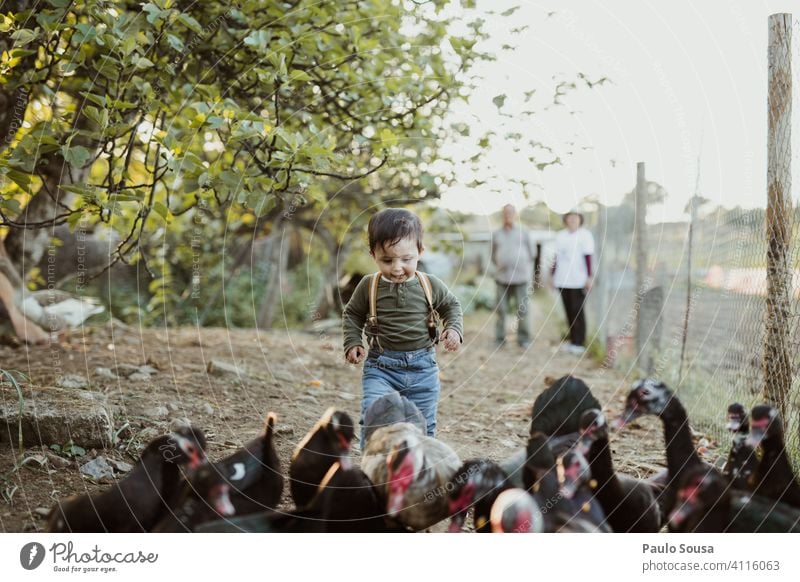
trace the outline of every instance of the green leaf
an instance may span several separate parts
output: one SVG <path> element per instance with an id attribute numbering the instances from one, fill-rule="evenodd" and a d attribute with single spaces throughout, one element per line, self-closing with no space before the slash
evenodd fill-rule
<path id="1" fill-rule="evenodd" d="M 154 66 L 153 62 L 145 57 L 141 57 L 137 60 L 135 65 L 137 69 L 146 69 Z"/>
<path id="2" fill-rule="evenodd" d="M 40 34 L 36 31 L 28 29 L 20 29 L 13 33 L 11 37 L 15 42 L 15 46 L 24 46 L 37 39 Z"/>
<path id="3" fill-rule="evenodd" d="M 312 81 L 312 77 L 308 75 L 305 71 L 295 69 L 291 72 L 290 77 L 290 81 Z"/>
<path id="4" fill-rule="evenodd" d="M 178 17 L 178 20 L 182 23 L 188 28 L 194 32 L 198 34 L 203 34 L 204 30 L 202 26 L 191 16 L 182 12 Z"/>
<path id="5" fill-rule="evenodd" d="M 380 131 L 379 137 L 384 147 L 388 147 L 394 145 L 398 142 L 398 139 L 392 131 L 388 128 L 385 128 Z"/>
<path id="6" fill-rule="evenodd" d="M 165 222 L 170 223 L 172 219 L 172 214 L 167 206 L 160 202 L 157 201 L 153 203 L 153 209 Z"/>
<path id="7" fill-rule="evenodd" d="M 69 147 L 65 145 L 61 147 L 62 154 L 66 162 L 74 168 L 78 169 L 84 167 L 91 158 L 92 156 L 91 152 L 86 148 L 82 146 L 77 146 Z"/>
<path id="8" fill-rule="evenodd" d="M 32 177 L 31 175 L 14 170 L 9 170 L 6 174 L 8 178 L 17 184 L 20 188 L 29 193 L 33 193 L 31 190 Z"/>
<path id="9" fill-rule="evenodd" d="M 99 109 L 93 106 L 88 106 L 83 109 L 86 116 L 90 119 L 94 121 L 100 128 L 104 128 L 108 123 L 108 111 L 105 109 Z"/>
<path id="10" fill-rule="evenodd" d="M 85 91 L 80 93 L 80 95 L 99 106 L 105 108 L 107 104 L 105 98 L 99 95 L 93 94 Z"/>

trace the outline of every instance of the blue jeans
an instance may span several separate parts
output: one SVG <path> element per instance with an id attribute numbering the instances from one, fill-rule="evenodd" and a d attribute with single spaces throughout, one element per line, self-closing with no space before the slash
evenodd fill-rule
<path id="1" fill-rule="evenodd" d="M 424 348 L 410 352 L 386 350 L 370 350 L 363 368 L 362 385 L 363 392 L 360 424 L 362 425 L 361 440 L 362 451 L 365 445 L 364 430 L 364 415 L 368 407 L 377 399 L 393 390 L 398 392 L 416 405 L 426 419 L 428 436 L 435 436 L 436 419 L 440 389 L 439 372 L 434 348 Z"/>

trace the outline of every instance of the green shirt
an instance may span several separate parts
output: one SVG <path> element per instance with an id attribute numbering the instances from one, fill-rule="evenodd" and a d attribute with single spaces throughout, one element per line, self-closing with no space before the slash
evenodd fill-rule
<path id="1" fill-rule="evenodd" d="M 426 298 L 418 276 L 411 280 L 396 284 L 388 282 L 381 278 L 378 285 L 377 300 L 377 313 L 380 345 L 385 349 L 397 351 L 410 351 L 433 346 L 427 327 L 428 308 Z M 346 354 L 354 346 L 363 346 L 362 335 L 366 321 L 369 315 L 369 285 L 373 275 L 367 275 L 359 283 L 344 310 L 343 321 L 344 349 Z M 433 306 L 443 320 L 444 330 L 451 329 L 455 330 L 463 340 L 463 320 L 460 302 L 441 280 L 428 274 L 431 285 Z"/>

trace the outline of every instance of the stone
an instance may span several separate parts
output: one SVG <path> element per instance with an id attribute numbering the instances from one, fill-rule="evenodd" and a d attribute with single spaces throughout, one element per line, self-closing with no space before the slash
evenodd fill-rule
<path id="1" fill-rule="evenodd" d="M 231 363 L 216 359 L 211 359 L 208 364 L 206 369 L 209 374 L 220 376 L 232 375 L 237 377 L 240 373 L 244 373 L 244 370 Z"/>
<path id="2" fill-rule="evenodd" d="M 286 382 L 294 382 L 295 379 L 294 375 L 287 371 L 275 370 L 273 373 L 274 378 L 281 381 Z"/>
<path id="3" fill-rule="evenodd" d="M 38 507 L 33 510 L 34 515 L 35 514 L 41 517 L 47 517 L 50 513 L 50 509 L 48 508 L 42 507 Z"/>
<path id="4" fill-rule="evenodd" d="M 113 468 L 104 456 L 99 456 L 84 464 L 80 468 L 81 474 L 85 475 L 96 481 L 100 481 L 104 479 L 113 479 L 114 475 Z"/>
<path id="5" fill-rule="evenodd" d="M 47 452 L 46 455 L 48 462 L 52 467 L 59 468 L 65 468 L 71 465 L 69 460 L 59 456 L 51 452 Z"/>
<path id="6" fill-rule="evenodd" d="M 149 365 L 143 365 L 138 368 L 138 372 L 143 374 L 152 375 L 157 374 L 158 370 L 154 367 Z"/>
<path id="7" fill-rule="evenodd" d="M 153 418 L 164 418 L 169 415 L 169 411 L 166 406 L 152 406 L 154 407 L 147 408 L 144 412 L 145 416 Z"/>
<path id="8" fill-rule="evenodd" d="M 110 446 L 111 422 L 118 409 L 109 405 L 105 395 L 90 391 L 60 388 L 56 386 L 25 388 L 21 419 L 18 402 L 16 390 L 11 386 L 0 384 L 0 442 L 7 441 L 10 437 L 15 444 L 18 439 L 18 425 L 21 420 L 23 444 L 27 447 L 38 446 L 48 447 L 52 444 L 62 445 L 71 440 L 77 445 L 86 449 L 93 448 L 101 449 Z"/>
<path id="9" fill-rule="evenodd" d="M 133 465 L 124 461 L 114 459 L 110 458 L 107 458 L 108 463 L 112 466 L 115 472 L 120 473 L 128 473 L 133 469 Z"/>
<path id="10" fill-rule="evenodd" d="M 128 364 L 117 364 L 116 369 L 116 375 L 123 377 L 127 377 L 139 371 L 139 366 Z"/>
<path id="11" fill-rule="evenodd" d="M 108 379 L 114 380 L 118 378 L 116 374 L 109 368 L 103 367 L 97 367 L 94 371 L 94 376 L 99 378 Z"/>
<path id="12" fill-rule="evenodd" d="M 167 405 L 168 409 L 172 412 L 175 412 L 179 410 L 179 406 L 176 403 L 172 402 L 168 402 Z"/>
<path id="13" fill-rule="evenodd" d="M 213 415 L 214 413 L 214 409 L 210 404 L 206 402 L 200 407 L 200 411 L 205 414 L 208 415 Z"/>
<path id="14" fill-rule="evenodd" d="M 278 425 L 275 429 L 276 434 L 280 435 L 289 436 L 294 436 L 295 430 L 292 426 L 288 425 Z"/>
<path id="15" fill-rule="evenodd" d="M 354 394 L 346 392 L 339 392 L 339 397 L 347 401 L 352 401 L 356 399 L 356 397 Z"/>
<path id="16" fill-rule="evenodd" d="M 150 379 L 150 375 L 139 372 L 134 372 L 127 377 L 128 380 L 135 381 L 145 381 Z"/>
<path id="17" fill-rule="evenodd" d="M 71 374 L 62 376 L 57 379 L 56 385 L 61 388 L 70 389 L 82 389 L 88 386 L 89 382 L 85 377 L 78 375 L 73 375 Z"/>
<path id="18" fill-rule="evenodd" d="M 171 420 L 169 424 L 169 431 L 175 431 L 184 428 L 190 428 L 192 425 L 191 421 L 185 417 L 178 417 Z"/>
<path id="19" fill-rule="evenodd" d="M 311 395 L 305 394 L 304 394 L 297 397 L 296 400 L 300 401 L 307 402 L 314 404 L 319 404 L 319 402 L 317 398 Z"/>

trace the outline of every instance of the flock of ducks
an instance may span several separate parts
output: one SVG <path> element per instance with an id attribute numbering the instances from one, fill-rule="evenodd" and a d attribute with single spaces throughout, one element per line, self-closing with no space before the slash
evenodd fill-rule
<path id="1" fill-rule="evenodd" d="M 732 405 L 728 412 L 733 444 L 722 472 L 700 458 L 694 446 L 685 408 L 665 384 L 649 378 L 637 382 L 629 392 L 623 414 L 609 424 L 586 383 L 569 375 L 554 381 L 534 402 L 529 437 L 512 456 L 500 462 L 483 458 L 464 461 L 445 442 L 426 436 L 424 418 L 410 402 L 395 392 L 375 402 L 365 414 L 366 445 L 357 468 L 350 456 L 356 426 L 346 412 L 330 408 L 296 447 L 288 471 L 289 489 L 295 508 L 280 509 L 285 480 L 274 445 L 276 415 L 269 413 L 263 434 L 229 457 L 213 462 L 207 457 L 205 436 L 198 428 L 185 428 L 155 439 L 144 450 L 136 467 L 122 480 L 98 494 L 75 496 L 56 503 L 48 519 L 49 532 L 100 532 L 400 532 L 423 531 L 450 518 L 449 532 L 464 531 L 471 512 L 474 532 L 657 532 L 666 529 L 677 532 L 800 532 L 800 485 L 785 450 L 781 417 L 771 405 L 755 406 L 749 420 L 742 405 Z M 608 436 L 641 415 L 659 416 L 664 428 L 667 469 L 647 480 L 615 472 Z"/>

